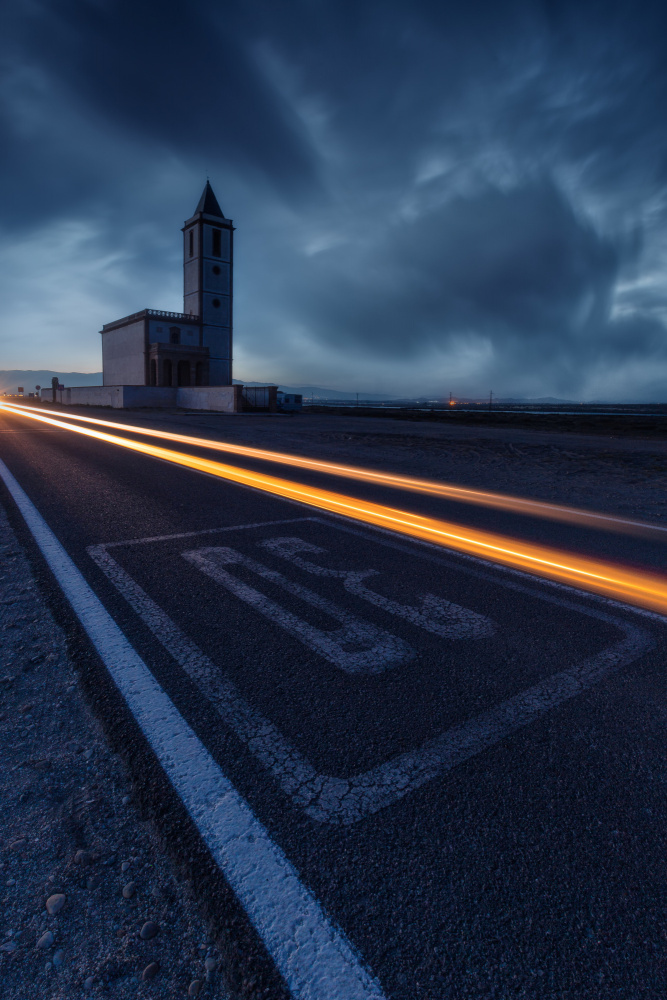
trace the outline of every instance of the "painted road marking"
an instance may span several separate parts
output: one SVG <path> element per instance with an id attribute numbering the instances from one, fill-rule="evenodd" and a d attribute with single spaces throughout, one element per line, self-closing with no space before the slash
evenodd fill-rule
<path id="1" fill-rule="evenodd" d="M 624 633 L 625 638 L 592 657 L 559 672 L 490 709 L 428 740 L 419 748 L 401 754 L 365 772 L 346 779 L 318 772 L 270 721 L 249 705 L 232 681 L 222 673 L 221 666 L 211 661 L 148 595 L 108 551 L 130 543 L 116 542 L 89 547 L 89 553 L 162 645 L 191 678 L 225 722 L 238 735 L 283 789 L 310 817 L 321 822 L 348 825 L 394 803 L 436 777 L 494 745 L 595 684 L 611 672 L 629 664 L 654 644 L 649 633 L 612 614 L 508 580 L 494 581 L 511 590 L 615 626 Z M 348 533 L 340 524 L 313 517 L 300 519 Z M 352 534 L 392 547 L 384 538 L 354 530 Z M 251 530 L 256 524 L 215 530 L 217 534 Z M 460 571 L 476 577 L 485 575 L 467 566 Z M 433 555 L 433 560 L 449 567 L 451 561 Z M 152 541 L 170 541 L 176 536 L 170 535 Z M 609 600 L 590 598 L 608 605 Z"/>
<path id="2" fill-rule="evenodd" d="M 341 579 L 346 590 L 389 613 L 407 620 L 418 627 L 444 638 L 457 639 L 490 638 L 495 632 L 494 623 L 487 617 L 430 593 L 420 596 L 420 606 L 403 605 L 365 586 L 363 580 L 379 575 L 377 570 L 340 570 L 329 568 L 302 558 L 298 553 L 306 552 L 318 555 L 327 555 L 327 550 L 297 537 L 278 537 L 262 541 L 260 545 L 275 554 L 282 557 L 312 575 Z"/>
<path id="3" fill-rule="evenodd" d="M 390 667 L 404 663 L 415 657 L 412 648 L 401 639 L 353 615 L 308 588 L 292 582 L 281 574 L 229 547 L 206 547 L 181 553 L 185 559 L 280 627 L 293 634 L 304 644 L 344 671 L 351 674 L 380 674 Z M 340 628 L 326 631 L 317 628 L 281 606 L 259 591 L 238 579 L 226 567 L 240 565 L 339 622 Z"/>
<path id="4" fill-rule="evenodd" d="M 300 1000 L 331 1000 L 338 997 L 353 1000 L 383 1000 L 384 994 L 375 977 L 366 970 L 342 931 L 326 916 L 318 900 L 300 880 L 295 869 L 190 728 L 89 585 L 8 468 L 0 460 L 0 475 L 69 603 L 97 651 L 218 866 L 242 904 L 294 997 Z"/>

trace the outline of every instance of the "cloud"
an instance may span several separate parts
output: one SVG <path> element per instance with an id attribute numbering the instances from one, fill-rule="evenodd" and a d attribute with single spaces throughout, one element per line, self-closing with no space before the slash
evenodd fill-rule
<path id="1" fill-rule="evenodd" d="M 279 5 L 262 0 L 226 4 L 113 0 L 9 0 L 0 86 L 0 126 L 8 153 L 0 164 L 0 182 L 9 194 L 0 208 L 0 251 L 7 261 L 3 351 L 14 350 L 16 367 L 26 366 L 19 347 L 30 342 L 53 366 L 82 367 L 101 323 L 144 306 L 179 308 L 179 226 L 195 205 L 207 171 L 237 230 L 236 355 L 243 376 L 402 392 L 444 385 L 466 395 L 494 390 L 501 394 L 667 396 L 665 257 L 667 139 L 661 113 L 667 99 L 667 16 L 662 4 L 645 4 L 640 19 L 628 2 L 613 6 L 559 2 L 454 5 L 416 0 L 290 2 Z"/>
<path id="2" fill-rule="evenodd" d="M 528 346 L 537 339 L 548 343 L 558 332 L 572 339 L 607 309 L 619 258 L 613 245 L 599 236 L 585 219 L 578 217 L 556 187 L 546 178 L 506 191 L 490 187 L 473 195 L 457 198 L 408 220 L 398 219 L 378 233 L 378 239 L 349 245 L 314 256 L 308 263 L 303 297 L 312 326 L 324 298 L 326 308 L 317 323 L 324 336 L 358 352 L 379 351 L 404 359 L 416 355 L 425 344 L 445 345 L 447 338 L 473 330 L 492 339 L 510 337 Z"/>

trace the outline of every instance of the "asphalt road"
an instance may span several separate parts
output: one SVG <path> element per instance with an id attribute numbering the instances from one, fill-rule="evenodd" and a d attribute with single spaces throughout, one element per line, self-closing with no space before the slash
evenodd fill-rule
<path id="1" fill-rule="evenodd" d="M 667 720 L 664 657 L 666 627 L 661 620 L 326 515 L 293 503 L 2 413 L 0 420 L 0 456 L 168 696 L 310 893 L 387 999 L 562 997 L 569 1000 L 667 997 L 666 783 L 664 757 Z M 662 568 L 665 544 L 554 524 L 346 482 L 341 491 L 598 555 Z M 274 945 L 262 934 L 239 936 L 239 962 L 263 966 Z M 294 477 L 340 490 L 342 483 L 303 474 Z M 276 925 L 272 933 L 290 938 L 295 928 Z M 101 671 L 92 653 L 81 670 Z M 231 911 L 221 905 L 217 918 L 223 925 Z M 127 740 L 138 740 L 127 717 Z M 132 757 L 140 769 L 151 754 Z M 196 850 L 184 836 L 183 851 Z"/>

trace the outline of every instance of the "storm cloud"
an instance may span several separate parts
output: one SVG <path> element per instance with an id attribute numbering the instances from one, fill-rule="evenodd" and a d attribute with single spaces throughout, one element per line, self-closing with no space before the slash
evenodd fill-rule
<path id="1" fill-rule="evenodd" d="M 128 0 L 8 0 L 3 38 L 0 234 L 1 367 L 98 368 L 100 325 L 142 307 L 180 309 L 180 225 L 192 211 L 208 174 L 225 212 L 237 225 L 235 351 L 237 377 L 400 393 L 558 395 L 572 398 L 667 399 L 666 173 L 667 26 L 661 6 L 587 3 L 312 2 L 132 2 Z"/>

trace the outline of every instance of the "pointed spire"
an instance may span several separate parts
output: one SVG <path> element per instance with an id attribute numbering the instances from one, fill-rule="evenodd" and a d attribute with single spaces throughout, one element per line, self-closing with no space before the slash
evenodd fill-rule
<path id="1" fill-rule="evenodd" d="M 221 218 L 225 218 L 208 179 L 194 214 L 202 213 Z"/>

